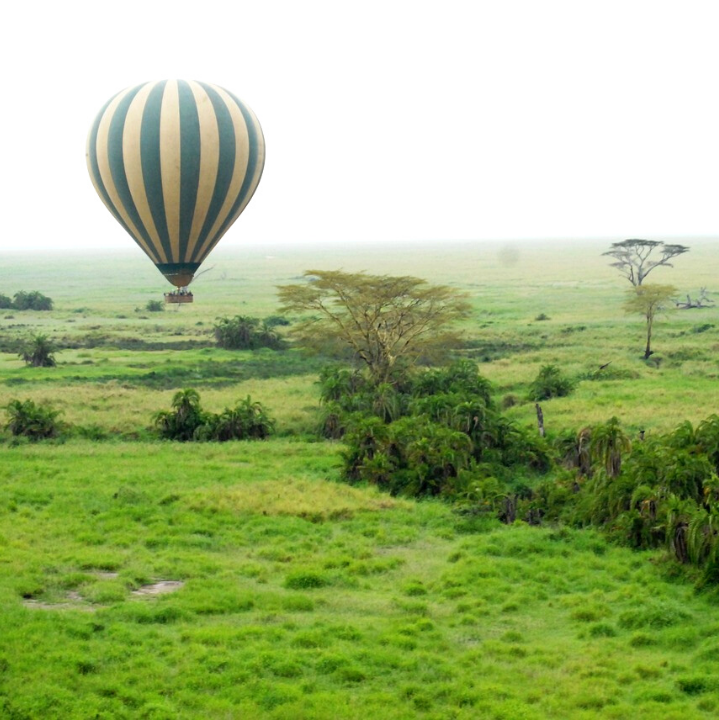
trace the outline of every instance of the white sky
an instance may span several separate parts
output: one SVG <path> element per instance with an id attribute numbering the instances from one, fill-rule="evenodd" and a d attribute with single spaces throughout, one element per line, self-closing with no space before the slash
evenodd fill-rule
<path id="1" fill-rule="evenodd" d="M 4 218 L 0 250 L 28 250 L 136 247 L 96 197 L 85 168 L 85 137 L 95 115 L 106 100 L 124 87 L 148 80 L 178 77 L 212 82 L 230 89 L 253 108 L 263 127 L 268 150 L 264 176 L 250 205 L 222 241 L 223 246 L 291 241 L 333 243 L 451 239 L 587 238 L 684 238 L 719 235 L 719 44 L 717 36 L 719 3 L 690 0 L 474 0 L 336 0 L 66 1 L 12 2 L 3 9 L 2 177 Z"/>

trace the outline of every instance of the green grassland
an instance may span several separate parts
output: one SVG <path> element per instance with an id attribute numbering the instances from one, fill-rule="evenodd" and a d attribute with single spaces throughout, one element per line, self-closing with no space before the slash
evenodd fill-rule
<path id="1" fill-rule="evenodd" d="M 643 362 L 643 321 L 621 311 L 627 284 L 600 254 L 608 244 L 539 243 L 522 245 L 439 243 L 419 247 L 307 248 L 241 248 L 215 253 L 195 287 L 195 304 L 153 313 L 144 309 L 149 300 L 160 299 L 164 281 L 139 253 L 31 256 L 0 254 L 0 293 L 38 290 L 55 300 L 52 312 L 0 310 L 0 409 L 13 399 L 49 401 L 78 432 L 67 441 L 19 445 L 0 432 L 0 718 L 548 718 L 712 718 L 719 712 L 719 624 L 715 594 L 697 593 L 662 553 L 640 553 L 613 546 L 597 533 L 552 527 L 504 526 L 437 501 L 406 501 L 338 483 L 342 445 L 316 440 L 317 376 L 323 360 L 287 351 L 230 352 L 215 347 L 211 329 L 217 316 L 242 314 L 264 317 L 277 313 L 275 285 L 294 282 L 309 268 L 415 275 L 467 291 L 473 309 L 462 354 L 476 360 L 500 400 L 514 396 L 508 415 L 522 425 L 535 425 L 535 408 L 525 395 L 541 366 L 554 363 L 579 382 L 571 395 L 542 403 L 549 432 L 579 428 L 617 415 L 629 433 L 665 431 L 719 411 L 719 309 L 673 310 L 657 320 L 654 357 Z M 153 412 L 168 408 L 175 390 L 196 387 L 205 408 L 215 413 L 249 395 L 266 406 L 277 422 L 277 437 L 264 442 L 182 444 L 156 441 L 150 428 Z M 658 269 L 650 281 L 676 284 L 681 294 L 718 290 L 719 242 L 697 241 L 672 269 Z M 62 347 L 56 368 L 28 368 L 12 349 L 17 339 L 44 332 Z M 142 587 L 162 581 L 178 582 L 167 594 L 141 594 Z M 608 361 L 610 371 L 596 379 L 596 369 Z"/>
<path id="2" fill-rule="evenodd" d="M 719 706 L 719 625 L 713 604 L 680 583 L 669 582 L 649 556 L 611 547 L 594 532 L 495 526 L 459 516 L 442 503 L 401 501 L 334 483 L 337 446 L 276 441 L 194 447 L 139 443 L 33 446 L 5 453 L 0 471 L 0 603 L 0 714 L 6 717 L 221 718 L 449 718 L 657 718 L 714 717 Z M 143 585 L 163 580 L 184 583 L 177 592 L 154 596 L 133 595 Z"/>
<path id="3" fill-rule="evenodd" d="M 0 293 L 38 289 L 56 301 L 53 313 L 0 311 L 0 340 L 43 332 L 70 349 L 58 355 L 59 368 L 47 371 L 27 369 L 14 353 L 0 353 L 0 406 L 18 395 L 55 400 L 73 421 L 91 410 L 92 421 L 119 432 L 131 431 L 148 408 L 160 409 L 175 388 L 194 385 L 211 404 L 235 390 L 240 398 L 256 391 L 272 394 L 273 378 L 280 378 L 292 388 L 288 401 L 275 408 L 280 421 L 295 430 L 312 418 L 302 409 L 316 406 L 316 365 L 291 353 L 250 357 L 226 353 L 214 347 L 211 327 L 217 317 L 243 314 L 264 317 L 277 313 L 276 285 L 295 282 L 306 268 L 332 268 L 386 274 L 410 274 L 467 291 L 475 311 L 466 328 L 469 346 L 464 353 L 480 362 L 482 373 L 495 384 L 498 396 L 515 395 L 520 402 L 509 414 L 520 423 L 532 423 L 534 405 L 523 402 L 527 387 L 542 365 L 552 362 L 579 379 L 611 361 L 609 379 L 581 382 L 573 396 L 553 400 L 544 408 L 549 429 L 573 429 L 617 415 L 628 429 L 670 430 L 679 418 L 697 422 L 716 410 L 715 384 L 719 373 L 719 309 L 674 310 L 657 319 L 652 363 L 643 363 L 644 329 L 642 318 L 624 315 L 622 306 L 628 285 L 601 254 L 609 245 L 586 243 L 537 243 L 521 245 L 450 243 L 423 246 L 353 247 L 337 250 L 283 246 L 219 251 L 207 264 L 212 269 L 196 282 L 194 303 L 155 313 L 145 312 L 147 301 L 161 298 L 165 282 L 141 253 L 28 256 L 8 254 L 0 256 Z M 719 266 L 716 242 L 696 241 L 689 253 L 678 258 L 674 269 L 658 268 L 649 280 L 675 284 L 681 295 L 696 294 L 702 286 L 712 291 Z M 108 403 L 107 395 L 124 392 L 126 402 Z"/>

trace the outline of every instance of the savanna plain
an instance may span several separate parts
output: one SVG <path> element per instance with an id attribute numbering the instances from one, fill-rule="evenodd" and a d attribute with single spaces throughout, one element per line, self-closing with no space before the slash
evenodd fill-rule
<path id="1" fill-rule="evenodd" d="M 459 355 L 476 363 L 510 422 L 536 434 L 538 417 L 527 390 L 543 366 L 553 365 L 575 381 L 572 393 L 541 402 L 548 438 L 616 418 L 631 441 L 672 431 L 685 420 L 695 426 L 719 410 L 719 309 L 668 309 L 655 319 L 652 357 L 644 361 L 645 322 L 622 309 L 629 285 L 602 255 L 609 243 L 441 243 L 347 248 L 239 247 L 214 253 L 194 287 L 195 303 L 149 312 L 148 302 L 162 299 L 164 281 L 139 253 L 0 255 L 0 294 L 38 290 L 54 300 L 53 311 L 0 311 L 0 426 L 10 402 L 28 400 L 55 408 L 68 430 L 56 439 L 29 443 L 0 432 L 0 718 L 271 718 L 275 719 L 624 718 L 715 718 L 719 712 L 719 594 L 665 548 L 633 550 L 600 529 L 557 522 L 502 524 L 496 515 L 439 497 L 416 499 L 342 481 L 344 443 L 318 437 L 319 373 L 328 360 L 296 349 L 235 351 L 218 348 L 212 330 L 218 318 L 242 315 L 263 318 L 277 315 L 277 286 L 299 282 L 307 268 L 415 276 L 467 292 L 472 309 Z M 275 434 L 261 441 L 181 443 L 159 439 L 151 421 L 184 388 L 195 388 L 205 409 L 215 413 L 249 396 L 264 406 L 275 421 Z M 691 250 L 651 277 L 696 297 L 702 287 L 718 300 L 719 240 L 687 242 Z M 58 347 L 55 367 L 28 367 L 18 355 L 17 342 L 42 333 Z"/>

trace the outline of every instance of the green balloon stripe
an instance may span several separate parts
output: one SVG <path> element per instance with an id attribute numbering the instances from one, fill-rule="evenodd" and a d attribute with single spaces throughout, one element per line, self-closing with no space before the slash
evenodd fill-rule
<path id="1" fill-rule="evenodd" d="M 188 246 L 197 199 L 200 177 L 201 142 L 199 116 L 194 96 L 190 87 L 186 81 L 178 81 L 180 120 L 180 130 L 182 139 L 181 148 L 180 226 L 179 253 L 179 258 L 186 258 L 188 254 Z"/>

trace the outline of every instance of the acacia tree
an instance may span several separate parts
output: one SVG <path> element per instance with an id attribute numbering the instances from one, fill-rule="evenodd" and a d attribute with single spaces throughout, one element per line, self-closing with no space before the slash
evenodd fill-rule
<path id="1" fill-rule="evenodd" d="M 374 385 L 395 381 L 398 368 L 414 364 L 420 359 L 457 346 L 458 336 L 451 326 L 459 320 L 468 317 L 470 308 L 465 295 L 449 287 L 430 285 L 424 280 L 407 276 L 397 277 L 335 271 L 309 270 L 303 274 L 308 282 L 278 287 L 283 313 L 296 312 L 311 315 L 295 327 L 293 333 L 304 346 L 350 349 L 356 360 L 365 366 Z"/>
<path id="2" fill-rule="evenodd" d="M 644 359 L 648 359 L 652 355 L 651 345 L 653 325 L 656 314 L 663 309 L 666 303 L 677 291 L 676 287 L 669 285 L 648 284 L 637 286 L 627 292 L 627 298 L 624 304 L 625 313 L 634 314 L 640 314 L 645 318 L 647 335 Z"/>
<path id="3" fill-rule="evenodd" d="M 641 286 L 647 275 L 655 268 L 661 266 L 674 267 L 669 261 L 673 258 L 689 251 L 688 247 L 676 244 L 666 244 L 660 241 L 637 239 L 630 239 L 612 244 L 612 249 L 602 254 L 615 258 L 616 262 L 610 264 L 616 268 L 635 286 Z"/>

